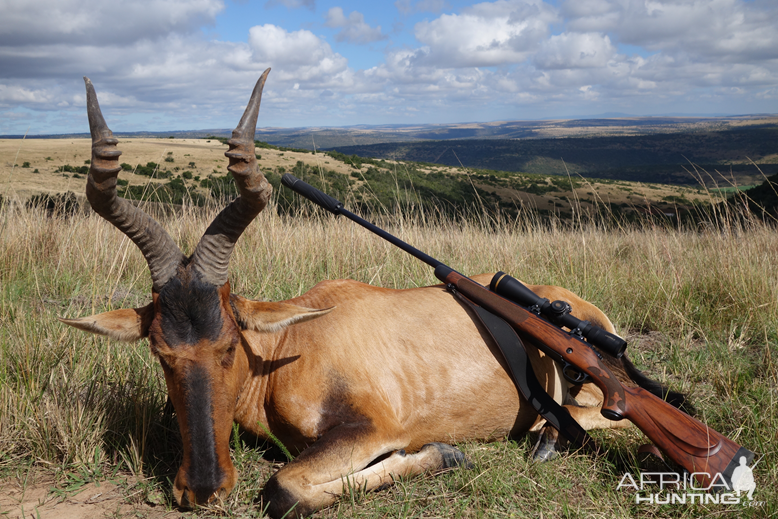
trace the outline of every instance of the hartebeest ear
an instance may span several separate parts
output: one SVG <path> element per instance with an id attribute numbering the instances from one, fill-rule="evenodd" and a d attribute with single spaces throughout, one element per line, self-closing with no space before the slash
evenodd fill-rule
<path id="1" fill-rule="evenodd" d="M 237 314 L 236 319 L 243 328 L 263 332 L 276 332 L 290 325 L 306 321 L 320 317 L 332 311 L 334 307 L 323 309 L 311 309 L 287 303 L 265 302 L 251 300 L 232 294 L 231 299 L 232 305 Z"/>
<path id="2" fill-rule="evenodd" d="M 153 319 L 153 302 L 142 308 L 116 310 L 76 319 L 70 319 L 58 318 L 61 322 L 84 331 L 107 336 L 121 341 L 134 341 L 148 336 L 149 328 Z"/>

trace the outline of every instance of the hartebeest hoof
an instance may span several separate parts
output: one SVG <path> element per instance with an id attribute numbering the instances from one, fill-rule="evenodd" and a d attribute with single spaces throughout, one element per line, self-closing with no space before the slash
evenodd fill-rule
<path id="1" fill-rule="evenodd" d="M 472 469 L 473 465 L 466 458 L 464 454 L 459 449 L 443 443 L 433 442 L 423 446 L 421 450 L 435 449 L 441 457 L 440 470 L 462 466 L 467 469 Z"/>
<path id="2" fill-rule="evenodd" d="M 545 462 L 556 458 L 559 454 L 557 448 L 559 445 L 559 438 L 558 431 L 550 427 L 544 427 L 540 434 L 532 455 L 532 460 L 535 462 Z"/>

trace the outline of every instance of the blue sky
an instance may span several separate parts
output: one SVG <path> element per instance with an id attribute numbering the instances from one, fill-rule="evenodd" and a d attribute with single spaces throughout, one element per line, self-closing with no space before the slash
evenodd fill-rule
<path id="1" fill-rule="evenodd" d="M 37 134 L 87 132 L 82 75 L 93 80 L 107 121 L 114 131 L 153 131 L 233 128 L 257 78 L 266 67 L 272 67 L 263 98 L 259 126 L 274 127 L 341 126 L 364 124 L 411 124 L 536 119 L 618 113 L 637 115 L 778 113 L 778 3 L 773 0 L 557 0 L 501 0 L 482 2 L 458 0 L 404 0 L 372 2 L 325 0 L 137 0 L 122 3 L 99 0 L 0 0 L 0 134 Z"/>

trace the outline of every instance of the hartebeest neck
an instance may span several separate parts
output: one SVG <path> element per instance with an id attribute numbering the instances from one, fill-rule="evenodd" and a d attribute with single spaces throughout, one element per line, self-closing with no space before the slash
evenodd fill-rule
<path id="1" fill-rule="evenodd" d="M 236 404 L 234 421 L 239 424 L 242 428 L 258 437 L 266 438 L 266 430 L 269 426 L 263 403 L 264 404 L 268 389 L 268 375 L 266 367 L 273 353 L 273 341 L 267 340 L 257 340 L 259 335 L 264 335 L 268 339 L 276 334 L 261 334 L 257 332 L 242 331 L 242 346 L 236 353 L 236 360 L 235 373 L 241 388 Z"/>

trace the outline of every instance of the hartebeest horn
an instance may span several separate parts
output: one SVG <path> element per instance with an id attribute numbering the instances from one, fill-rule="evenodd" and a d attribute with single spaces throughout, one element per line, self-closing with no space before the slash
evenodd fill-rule
<path id="1" fill-rule="evenodd" d="M 149 266 L 154 290 L 159 291 L 175 274 L 177 269 L 185 259 L 184 255 L 166 231 L 152 218 L 126 200 L 118 197 L 116 187 L 118 174 L 121 169 L 117 161 L 122 152 L 116 148 L 118 142 L 105 122 L 99 106 L 94 88 L 89 78 L 84 77 L 87 94 L 87 106 L 92 142 L 92 155 L 86 190 L 87 197 L 93 209 L 101 216 L 120 230 L 138 246 Z"/>
<path id="2" fill-rule="evenodd" d="M 192 265 L 201 275 L 204 281 L 220 286 L 226 283 L 230 257 L 235 244 L 245 229 L 265 207 L 272 191 L 272 187 L 258 168 L 255 154 L 254 137 L 263 87 L 270 69 L 269 67 L 259 79 L 253 91 L 251 98 L 239 124 L 232 133 L 232 138 L 228 141 L 229 149 L 225 154 L 229 159 L 228 170 L 232 173 L 239 190 L 239 197 L 217 215 L 205 232 L 192 255 Z"/>

